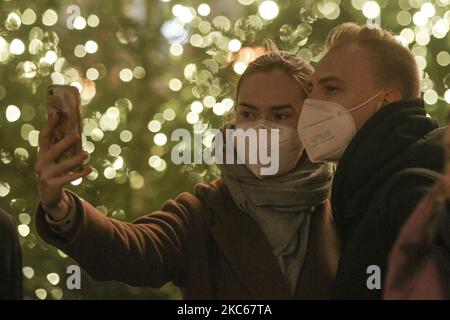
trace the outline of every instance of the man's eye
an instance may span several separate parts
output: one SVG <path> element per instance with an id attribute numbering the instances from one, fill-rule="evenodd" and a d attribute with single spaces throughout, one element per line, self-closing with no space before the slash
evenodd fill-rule
<path id="1" fill-rule="evenodd" d="M 290 115 L 281 113 L 277 114 L 275 116 L 276 121 L 277 120 L 282 120 L 289 119 L 290 117 Z"/>
<path id="2" fill-rule="evenodd" d="M 327 93 L 335 93 L 338 89 L 337 87 L 331 86 L 326 86 L 325 89 Z"/>

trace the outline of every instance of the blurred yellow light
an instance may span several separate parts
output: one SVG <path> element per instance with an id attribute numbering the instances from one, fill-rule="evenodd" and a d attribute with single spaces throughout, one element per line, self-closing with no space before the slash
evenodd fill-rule
<path id="1" fill-rule="evenodd" d="M 425 58 L 422 56 L 415 56 L 416 64 L 417 62 L 418 69 L 422 71 L 425 70 L 426 66 L 427 66 L 427 62 Z"/>
<path id="2" fill-rule="evenodd" d="M 199 116 L 198 114 L 193 112 L 189 112 L 186 117 L 186 121 L 190 124 L 194 124 L 198 122 L 199 120 Z"/>
<path id="3" fill-rule="evenodd" d="M 36 147 L 38 146 L 39 132 L 40 131 L 34 130 L 33 130 L 29 132 L 28 136 L 28 140 L 31 146 Z"/>
<path id="4" fill-rule="evenodd" d="M 113 167 L 115 170 L 119 170 L 123 168 L 124 162 L 123 158 L 120 156 L 116 155 L 117 158 L 116 159 L 113 164 Z M 117 150 L 116 150 L 112 152 L 110 149 L 110 154 L 113 155 L 112 153 L 118 153 L 117 152 Z M 121 150 L 119 146 L 119 153 L 118 151 L 119 155 Z"/>
<path id="5" fill-rule="evenodd" d="M 168 121 L 171 121 L 175 119 L 176 115 L 175 111 L 173 109 L 167 108 L 169 109 L 164 110 L 163 114 L 163 118 Z"/>
<path id="6" fill-rule="evenodd" d="M 92 153 L 95 151 L 95 146 L 92 142 L 88 141 L 83 145 L 83 149 L 87 152 L 91 154 Z"/>
<path id="7" fill-rule="evenodd" d="M 50 50 L 48 51 L 47 51 L 44 58 L 47 63 L 50 64 L 54 64 L 57 60 L 58 57 L 55 51 Z"/>
<path id="8" fill-rule="evenodd" d="M 155 120 L 151 120 L 148 124 L 148 130 L 155 133 L 161 130 L 161 123 L 159 121 Z"/>
<path id="9" fill-rule="evenodd" d="M 207 16 L 209 15 L 211 10 L 209 5 L 205 3 L 203 3 L 199 5 L 197 10 L 200 15 L 203 16 Z"/>
<path id="10" fill-rule="evenodd" d="M 441 39 L 445 37 L 449 31 L 449 23 L 445 20 L 443 19 L 439 19 L 435 24 L 432 29 L 432 33 L 435 38 Z"/>
<path id="11" fill-rule="evenodd" d="M 186 66 L 184 70 L 184 75 L 186 79 L 191 80 L 195 73 L 196 73 L 197 69 L 196 65 L 192 63 L 191 63 L 187 65 Z"/>
<path id="12" fill-rule="evenodd" d="M 277 17 L 279 13 L 279 9 L 278 5 L 274 1 L 268 0 L 267 1 L 263 1 L 259 6 L 258 11 L 261 17 L 266 20 L 272 20 Z"/>
<path id="13" fill-rule="evenodd" d="M 199 101 L 194 101 L 191 105 L 191 111 L 198 114 L 202 112 L 203 110 L 203 104 Z"/>
<path id="14" fill-rule="evenodd" d="M 133 78 L 133 72 L 129 68 L 125 68 L 120 71 L 119 76 L 122 81 L 127 82 L 131 81 Z"/>
<path id="15" fill-rule="evenodd" d="M 170 54 L 174 56 L 181 56 L 183 52 L 183 46 L 180 44 L 176 43 L 171 45 L 169 51 L 170 49 Z"/>
<path id="16" fill-rule="evenodd" d="M 207 21 L 203 21 L 199 23 L 198 27 L 199 31 L 205 34 L 210 32 L 211 30 L 211 24 Z"/>
<path id="17" fill-rule="evenodd" d="M 368 18 L 369 19 L 373 19 L 379 16 L 381 11 L 380 7 L 377 2 L 373 1 L 369 1 L 364 4 L 362 9 L 363 11 L 364 16 Z"/>
<path id="18" fill-rule="evenodd" d="M 438 99 L 438 95 L 436 91 L 431 89 L 432 90 L 427 90 L 424 94 L 424 101 L 429 105 L 433 105 L 437 103 Z"/>
<path id="19" fill-rule="evenodd" d="M 18 233 L 23 237 L 25 237 L 29 235 L 30 231 L 30 230 L 29 226 L 24 224 L 20 224 L 18 227 Z"/>
<path id="20" fill-rule="evenodd" d="M 203 105 L 208 108 L 213 108 L 216 102 L 216 99 L 212 96 L 206 96 L 203 100 Z"/>
<path id="21" fill-rule="evenodd" d="M 447 89 L 445 92 L 444 97 L 445 101 L 449 104 L 450 104 L 450 89 Z"/>
<path id="22" fill-rule="evenodd" d="M 87 53 L 92 53 L 90 54 L 97 52 L 98 48 L 97 42 L 90 40 L 88 41 L 87 41 L 85 45 L 85 49 Z"/>
<path id="23" fill-rule="evenodd" d="M 111 156 L 115 157 L 119 156 L 122 151 L 122 148 L 117 144 L 113 144 L 108 147 L 108 152 Z"/>
<path id="24" fill-rule="evenodd" d="M 91 27 L 97 27 L 99 25 L 100 21 L 98 16 L 94 14 L 93 14 L 89 16 L 87 20 L 87 24 Z"/>
<path id="25" fill-rule="evenodd" d="M 141 66 L 138 66 L 133 69 L 133 76 L 137 79 L 143 79 L 145 77 L 146 73 L 145 69 Z"/>
<path id="26" fill-rule="evenodd" d="M 79 58 L 82 58 L 86 56 L 86 51 L 84 46 L 82 45 L 77 45 L 74 49 L 74 55 Z"/>
<path id="27" fill-rule="evenodd" d="M 422 27 L 426 26 L 428 22 L 428 18 L 423 12 L 419 11 L 413 15 L 413 21 L 416 26 Z"/>
<path id="28" fill-rule="evenodd" d="M 12 12 L 10 13 L 9 13 L 6 19 L 5 24 L 6 29 L 10 31 L 14 30 L 18 30 L 20 28 L 22 21 L 21 22 L 21 18 L 16 12 Z"/>
<path id="29" fill-rule="evenodd" d="M 241 48 L 241 42 L 237 39 L 232 39 L 228 44 L 228 49 L 232 52 L 238 52 Z"/>
<path id="30" fill-rule="evenodd" d="M 89 68 L 86 72 L 86 77 L 90 80 L 94 81 L 98 79 L 99 75 L 99 73 L 97 69 L 95 68 Z"/>
<path id="31" fill-rule="evenodd" d="M 429 18 L 433 18 L 436 13 L 436 10 L 434 6 L 429 2 L 425 3 L 421 6 L 421 12 L 426 16 Z"/>
<path id="32" fill-rule="evenodd" d="M 144 186 L 145 182 L 144 178 L 140 173 L 136 171 L 132 171 L 129 175 L 129 183 L 131 188 L 135 190 L 141 189 Z"/>
<path id="33" fill-rule="evenodd" d="M 35 294 L 38 299 L 42 300 L 46 299 L 47 295 L 47 291 L 44 289 L 40 288 L 35 290 Z"/>
<path id="34" fill-rule="evenodd" d="M 55 273 L 51 273 L 47 275 L 47 280 L 53 285 L 57 285 L 59 283 L 60 279 L 59 275 Z"/>
<path id="35" fill-rule="evenodd" d="M 425 29 L 422 29 L 416 33 L 416 43 L 422 46 L 425 46 L 429 44 L 430 40 L 430 36 L 429 32 Z"/>
<path id="36" fill-rule="evenodd" d="M 189 23 L 193 20 L 195 12 L 191 8 L 178 4 L 176 4 L 172 9 L 172 13 L 184 23 Z"/>
<path id="37" fill-rule="evenodd" d="M 219 116 L 221 116 L 226 112 L 226 108 L 224 104 L 222 103 L 216 103 L 213 108 L 213 113 Z"/>
<path id="38" fill-rule="evenodd" d="M 162 161 L 162 159 L 158 156 L 154 155 L 149 158 L 148 163 L 150 167 L 155 168 L 159 166 L 160 166 L 160 165 Z"/>
<path id="39" fill-rule="evenodd" d="M 10 53 L 16 55 L 21 55 L 25 50 L 25 46 L 21 39 L 13 39 L 10 44 L 9 47 Z"/>
<path id="40" fill-rule="evenodd" d="M 85 29 L 87 24 L 85 18 L 81 16 L 77 16 L 74 20 L 73 23 L 73 27 L 78 30 L 82 30 Z"/>
<path id="41" fill-rule="evenodd" d="M 171 90 L 176 92 L 181 90 L 182 88 L 182 82 L 178 79 L 174 78 L 169 81 L 169 87 Z"/>
<path id="42" fill-rule="evenodd" d="M 164 161 L 166 160 L 161 159 L 161 162 L 159 166 L 155 167 L 156 170 L 161 172 L 165 170 L 167 166 L 166 162 Z"/>
<path id="43" fill-rule="evenodd" d="M 166 144 L 167 142 L 167 136 L 163 133 L 159 133 L 155 135 L 153 140 L 156 145 L 162 146 Z"/>
<path id="44" fill-rule="evenodd" d="M 239 1 L 242 5 L 246 5 L 247 6 L 253 3 L 255 1 L 253 0 L 239 0 Z"/>
<path id="45" fill-rule="evenodd" d="M 397 15 L 397 21 L 400 25 L 405 26 L 409 25 L 411 23 L 412 19 L 411 14 L 407 11 L 399 11 Z"/>
<path id="46" fill-rule="evenodd" d="M 99 141 L 103 139 L 104 135 L 103 131 L 101 129 L 97 128 L 96 128 L 91 131 L 91 136 L 92 140 L 97 141 Z"/>
<path id="47" fill-rule="evenodd" d="M 116 177 L 117 173 L 115 169 L 111 167 L 108 167 L 104 169 L 104 174 L 105 178 L 111 180 L 109 179 L 114 179 Z"/>
<path id="48" fill-rule="evenodd" d="M 8 195 L 10 191 L 10 185 L 8 183 L 4 182 L 0 182 L 0 197 L 4 197 Z"/>
<path id="49" fill-rule="evenodd" d="M 52 26 L 56 24 L 58 19 L 58 15 L 57 14 L 54 10 L 50 9 L 49 9 L 45 11 L 42 17 L 42 23 L 47 26 Z"/>
<path id="50" fill-rule="evenodd" d="M 81 184 L 83 179 L 84 178 L 81 178 L 77 179 L 71 182 L 72 185 L 77 186 Z"/>
<path id="51" fill-rule="evenodd" d="M 234 64 L 233 69 L 237 74 L 242 75 L 245 71 L 247 68 L 247 64 L 246 64 L 243 62 L 238 62 Z"/>
<path id="52" fill-rule="evenodd" d="M 24 11 L 22 14 L 22 23 L 25 25 L 31 25 L 35 23 L 36 21 L 36 14 L 32 9 L 28 8 L 24 10 Z"/>
<path id="53" fill-rule="evenodd" d="M 127 130 L 123 130 L 120 134 L 120 138 L 122 142 L 129 142 L 131 141 L 133 136 L 131 131 Z"/>
<path id="54" fill-rule="evenodd" d="M 20 117 L 21 116 L 21 112 L 19 108 L 17 106 L 13 105 L 9 105 L 6 110 L 6 118 L 9 122 L 13 122 L 17 121 Z"/>
<path id="55" fill-rule="evenodd" d="M 193 34 L 190 39 L 190 42 L 192 46 L 197 47 L 201 47 L 203 43 L 203 37 L 201 35 L 197 34 Z"/>
<path id="56" fill-rule="evenodd" d="M 438 53 L 436 60 L 439 65 L 444 67 L 450 64 L 450 54 L 446 51 L 442 51 Z"/>
<path id="57" fill-rule="evenodd" d="M 409 44 L 413 42 L 415 37 L 415 35 L 414 31 L 408 28 L 406 28 L 402 30 L 400 34 L 406 41 L 407 44 Z"/>
<path id="58" fill-rule="evenodd" d="M 24 276 L 28 279 L 32 279 L 34 276 L 34 272 L 33 268 L 29 267 L 30 266 L 26 266 L 22 268 L 22 272 Z"/>

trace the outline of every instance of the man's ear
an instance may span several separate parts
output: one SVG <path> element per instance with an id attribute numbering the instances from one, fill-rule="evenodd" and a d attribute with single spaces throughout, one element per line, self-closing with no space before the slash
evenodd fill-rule
<path id="1" fill-rule="evenodd" d="M 383 99 L 383 103 L 384 105 L 392 103 L 399 101 L 403 99 L 401 92 L 397 89 L 387 89 L 389 90 L 385 91 Z"/>

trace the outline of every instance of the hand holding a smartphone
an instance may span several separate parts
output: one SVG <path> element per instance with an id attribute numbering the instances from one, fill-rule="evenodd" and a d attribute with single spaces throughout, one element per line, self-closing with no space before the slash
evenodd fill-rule
<path id="1" fill-rule="evenodd" d="M 67 195 L 63 192 L 64 186 L 71 182 L 89 174 L 93 170 L 88 166 L 83 165 L 89 154 L 81 149 L 81 128 L 79 112 L 79 98 L 77 88 L 66 86 L 50 86 L 48 92 L 48 121 L 41 130 L 39 138 L 39 150 L 35 167 L 37 175 L 39 193 L 42 206 L 53 219 L 59 220 L 65 217 L 69 208 L 69 200 Z"/>

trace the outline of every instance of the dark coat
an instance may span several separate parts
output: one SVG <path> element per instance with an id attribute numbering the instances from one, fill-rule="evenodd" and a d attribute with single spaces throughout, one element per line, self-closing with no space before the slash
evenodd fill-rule
<path id="1" fill-rule="evenodd" d="M 423 300 L 450 299 L 450 204 L 438 198 L 443 193 L 441 185 L 437 184 L 422 201 L 407 221 L 402 230 L 390 255 L 388 275 L 384 295 L 384 299 L 398 299 Z"/>
<path id="2" fill-rule="evenodd" d="M 159 287 L 171 280 L 183 289 L 183 296 L 187 299 L 290 299 L 290 293 L 269 244 L 253 220 L 236 207 L 226 186 L 220 179 L 208 185 L 197 184 L 195 194 L 183 193 L 174 200 L 167 201 L 160 210 L 140 218 L 133 223 L 120 222 L 106 217 L 85 201 L 77 201 L 77 229 L 64 240 L 53 233 L 46 222 L 44 210 L 39 206 L 36 217 L 37 229 L 43 239 L 64 251 L 73 258 L 96 280 L 116 280 L 137 286 Z M 305 263 L 294 299 L 329 299 L 339 256 L 339 243 L 336 236 L 328 202 L 323 206 L 319 206 L 312 214 L 310 236 Z"/>
<path id="3" fill-rule="evenodd" d="M 0 208 L 0 300 L 14 300 L 22 298 L 22 267 L 21 263 L 22 259 L 20 246 L 16 229 L 16 224 L 11 216 Z"/>
<path id="4" fill-rule="evenodd" d="M 332 187 L 332 208 L 337 227 L 343 242 L 343 248 L 337 274 L 333 297 L 339 299 L 381 299 L 382 290 L 368 290 L 367 279 L 373 273 L 367 274 L 367 268 L 373 264 L 381 268 L 382 284 L 386 275 L 388 256 L 400 228 L 429 188 L 436 182 L 434 178 L 420 174 L 397 175 L 403 170 L 409 168 L 425 168 L 442 173 L 444 155 L 441 142 L 442 131 L 435 120 L 427 117 L 422 99 L 402 101 L 385 106 L 370 119 L 358 132 L 344 153 L 338 165 Z"/>

